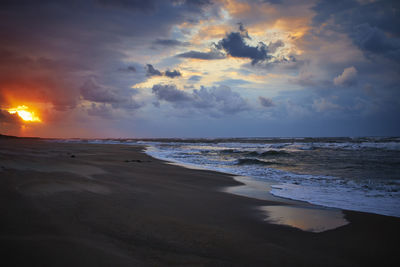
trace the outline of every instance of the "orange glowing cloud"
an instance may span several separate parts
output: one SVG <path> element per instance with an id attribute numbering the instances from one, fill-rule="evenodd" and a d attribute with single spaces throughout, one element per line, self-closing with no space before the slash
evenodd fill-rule
<path id="1" fill-rule="evenodd" d="M 225 3 L 224 4 L 224 6 L 227 10 L 231 16 L 235 17 L 239 15 L 246 14 L 247 14 L 252 10 L 252 6 L 248 3 L 245 3 L 234 0 L 226 0 L 221 2 Z"/>
<path id="2" fill-rule="evenodd" d="M 23 105 L 15 108 L 11 108 L 6 110 L 11 114 L 17 114 L 23 121 L 28 122 L 41 122 L 41 119 L 36 115 L 34 111 L 30 110 L 27 106 Z"/>
<path id="3" fill-rule="evenodd" d="M 220 24 L 218 25 L 213 25 L 203 26 L 203 27 L 199 29 L 198 33 L 192 38 L 191 42 L 195 44 L 197 44 L 201 43 L 205 41 L 208 41 L 212 39 L 216 39 L 224 37 L 226 33 L 230 30 L 231 26 L 225 25 Z"/>

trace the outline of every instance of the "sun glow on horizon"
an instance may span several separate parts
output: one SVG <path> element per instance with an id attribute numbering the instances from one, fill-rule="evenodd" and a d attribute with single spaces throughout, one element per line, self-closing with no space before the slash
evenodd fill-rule
<path id="1" fill-rule="evenodd" d="M 27 106 L 23 105 L 15 108 L 11 108 L 7 110 L 10 114 L 14 114 L 16 113 L 23 121 L 30 122 L 41 122 L 41 119 L 36 115 L 34 111 L 29 110 L 29 109 Z"/>

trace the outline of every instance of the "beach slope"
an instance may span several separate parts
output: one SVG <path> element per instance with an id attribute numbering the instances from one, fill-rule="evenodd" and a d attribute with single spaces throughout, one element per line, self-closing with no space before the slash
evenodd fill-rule
<path id="1" fill-rule="evenodd" d="M 380 266 L 395 265 L 397 259 L 400 218 L 345 211 L 346 217 L 350 224 L 322 233 L 305 232 L 295 228 L 264 222 L 265 216 L 257 207 L 280 203 L 253 199 L 222 192 L 222 188 L 239 184 L 228 175 L 209 171 L 194 170 L 172 165 L 150 157 L 142 152 L 143 147 L 134 146 L 55 143 L 32 139 L 0 139 L 0 250 L 2 262 L 7 266 L 160 266 L 168 265 L 279 266 Z"/>

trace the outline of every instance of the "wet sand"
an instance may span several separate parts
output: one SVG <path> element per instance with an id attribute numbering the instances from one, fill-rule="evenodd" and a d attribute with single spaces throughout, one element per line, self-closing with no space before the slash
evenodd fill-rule
<path id="1" fill-rule="evenodd" d="M 272 188 L 276 183 L 263 181 L 248 177 L 242 176 L 235 176 L 232 178 L 244 184 L 226 187 L 222 191 L 242 196 L 275 202 L 279 202 L 280 204 L 261 206 L 259 209 L 265 213 L 265 221 L 276 224 L 286 225 L 301 229 L 301 230 L 319 233 L 346 225 L 350 222 L 346 220 L 344 212 L 341 209 L 325 207 L 311 204 L 306 202 L 277 197 L 269 193 Z"/>
<path id="2" fill-rule="evenodd" d="M 206 265 L 241 266 L 393 266 L 398 262 L 400 218 L 357 212 L 344 211 L 345 217 L 350 223 L 335 229 L 318 233 L 314 233 L 283 225 L 269 223 L 266 219 L 268 212 L 262 207 L 270 207 L 269 213 L 278 207 L 288 205 L 278 199 L 255 199 L 224 192 L 224 188 L 243 185 L 228 175 L 209 171 L 188 169 L 151 158 L 142 152 L 142 147 L 115 145 L 92 145 L 52 143 L 31 139 L 1 139 L 0 144 L 0 250 L 3 266 L 152 266 L 179 265 L 202 266 Z"/>

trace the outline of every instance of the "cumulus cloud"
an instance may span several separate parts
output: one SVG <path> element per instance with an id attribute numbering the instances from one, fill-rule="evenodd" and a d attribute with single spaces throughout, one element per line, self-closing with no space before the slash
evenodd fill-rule
<path id="1" fill-rule="evenodd" d="M 182 75 L 179 70 L 166 70 L 165 72 L 161 72 L 160 70 L 154 68 L 151 64 L 147 64 L 146 67 L 146 76 L 150 77 L 155 76 L 165 76 L 170 78 L 174 78 L 179 77 Z"/>
<path id="2" fill-rule="evenodd" d="M 159 100 L 164 100 L 168 102 L 175 102 L 173 103 L 190 101 L 192 100 L 191 96 L 187 93 L 181 90 L 178 90 L 175 85 L 166 85 L 158 84 L 153 86 L 152 91 L 156 96 Z"/>
<path id="3" fill-rule="evenodd" d="M 226 57 L 225 54 L 217 50 L 211 50 L 207 52 L 196 51 L 190 50 L 192 51 L 185 52 L 177 55 L 177 57 L 186 58 L 200 59 L 204 60 L 208 60 L 223 59 Z"/>
<path id="4" fill-rule="evenodd" d="M 230 87 L 221 85 L 217 87 L 212 87 L 208 89 L 202 86 L 199 90 L 193 90 L 193 96 L 195 100 L 195 106 L 199 108 L 205 108 L 207 109 L 211 107 L 215 108 L 222 112 L 226 114 L 232 114 L 244 111 L 250 108 L 247 102 L 241 95 L 237 93 L 232 91 Z"/>
<path id="5" fill-rule="evenodd" d="M 357 71 L 355 67 L 353 66 L 344 69 L 343 73 L 336 77 L 335 77 L 333 81 L 335 86 L 352 86 L 356 84 L 357 82 Z"/>
<path id="6" fill-rule="evenodd" d="M 146 67 L 146 74 L 148 77 L 155 76 L 162 76 L 162 73 L 158 70 L 154 68 L 151 64 L 147 64 Z"/>
<path id="7" fill-rule="evenodd" d="M 152 91 L 158 99 L 171 103 L 175 108 L 196 109 L 203 110 L 211 114 L 233 114 L 247 110 L 251 109 L 250 108 L 246 100 L 237 93 L 232 91 L 228 86 L 221 86 L 208 88 L 202 87 L 199 89 L 195 89 L 191 92 L 180 90 L 174 85 L 168 85 L 158 84 L 153 86 Z"/>
<path id="8" fill-rule="evenodd" d="M 258 99 L 260 103 L 263 107 L 267 108 L 275 106 L 275 105 L 272 100 L 273 99 L 262 97 L 264 96 L 259 96 Z"/>
<path id="9" fill-rule="evenodd" d="M 181 76 L 181 74 L 178 70 L 174 70 L 170 71 L 171 70 L 166 70 L 165 72 L 165 76 L 170 77 L 168 78 L 173 78 Z"/>
<path id="10" fill-rule="evenodd" d="M 136 90 L 130 88 L 128 89 L 122 89 L 104 85 L 97 82 L 95 78 L 89 78 L 83 85 L 80 89 L 80 92 L 83 99 L 89 101 L 104 104 L 110 104 L 114 108 L 122 108 L 130 110 L 139 108 L 143 106 L 143 104 L 136 101 L 132 96 L 136 94 Z M 94 110 L 96 106 L 92 108 Z"/>

